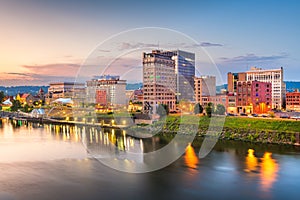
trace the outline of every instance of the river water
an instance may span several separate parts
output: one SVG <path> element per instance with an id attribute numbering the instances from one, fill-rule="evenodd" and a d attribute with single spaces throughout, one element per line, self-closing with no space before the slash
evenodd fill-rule
<path id="1" fill-rule="evenodd" d="M 300 193 L 300 147 L 245 143 L 234 141 L 219 141 L 211 152 L 204 159 L 198 159 L 197 154 L 201 145 L 201 139 L 195 139 L 193 144 L 187 146 L 185 154 L 169 166 L 154 172 L 137 174 L 121 172 L 104 165 L 91 155 L 95 148 L 99 151 L 116 150 L 123 152 L 130 151 L 148 151 L 154 146 L 158 148 L 168 142 L 170 138 L 166 136 L 159 136 L 147 140 L 135 139 L 125 134 L 115 132 L 111 130 L 98 130 L 86 128 L 86 134 L 82 136 L 83 127 L 34 124 L 30 123 L 26 124 L 16 121 L 1 119 L 0 124 L 0 199 L 96 199 L 299 199 Z"/>

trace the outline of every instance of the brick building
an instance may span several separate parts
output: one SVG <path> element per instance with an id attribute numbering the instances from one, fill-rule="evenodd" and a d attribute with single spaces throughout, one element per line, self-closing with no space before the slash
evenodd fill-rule
<path id="1" fill-rule="evenodd" d="M 290 92 L 286 94 L 286 109 L 289 110 L 298 111 L 299 113 L 300 109 L 300 92 L 298 91 L 294 91 L 296 92 Z"/>
<path id="2" fill-rule="evenodd" d="M 246 114 L 255 113 L 259 114 L 263 113 L 266 113 L 272 109 L 272 87 L 271 83 L 262 82 L 256 81 L 238 81 L 237 84 L 237 96 L 236 100 L 237 112 L 240 113 L 248 113 Z"/>

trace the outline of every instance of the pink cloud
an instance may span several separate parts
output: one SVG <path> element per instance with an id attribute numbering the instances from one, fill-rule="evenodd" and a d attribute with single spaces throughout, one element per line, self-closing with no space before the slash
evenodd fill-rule
<path id="1" fill-rule="evenodd" d="M 75 76 L 80 66 L 79 64 L 67 63 L 53 63 L 55 64 L 37 65 L 23 65 L 22 67 L 26 72 L 34 74 L 44 75 L 63 76 Z"/>

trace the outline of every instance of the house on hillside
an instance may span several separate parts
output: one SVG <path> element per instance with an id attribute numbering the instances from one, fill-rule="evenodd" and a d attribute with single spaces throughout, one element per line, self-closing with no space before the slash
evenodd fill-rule
<path id="1" fill-rule="evenodd" d="M 19 100 L 21 104 L 21 105 L 25 105 L 27 104 L 28 106 L 32 106 L 34 101 L 35 101 L 34 95 L 33 97 L 31 94 L 27 93 L 19 93 L 18 95 L 17 93 L 16 100 Z"/>

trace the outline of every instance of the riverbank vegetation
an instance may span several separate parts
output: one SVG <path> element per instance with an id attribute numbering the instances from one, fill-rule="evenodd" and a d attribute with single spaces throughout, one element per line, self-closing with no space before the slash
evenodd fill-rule
<path id="1" fill-rule="evenodd" d="M 216 131 L 215 135 L 222 139 L 237 140 L 254 142 L 265 143 L 292 144 L 299 143 L 300 121 L 285 120 L 279 119 L 264 119 L 258 118 L 236 117 L 226 117 L 218 116 L 211 118 L 204 116 L 196 116 L 194 115 L 181 117 L 179 116 L 171 115 L 161 121 L 155 123 L 149 126 L 144 127 L 145 130 L 150 131 L 156 132 L 160 131 L 164 134 L 176 134 L 180 127 L 181 131 L 183 129 L 186 134 L 193 133 L 198 126 L 197 135 L 202 137 L 206 135 L 209 128 Z M 143 128 L 136 130 L 143 131 Z"/>
<path id="2" fill-rule="evenodd" d="M 293 120 L 273 119 L 252 118 L 242 117 L 222 117 L 217 116 L 212 118 L 205 116 L 187 116 L 183 117 L 177 116 L 168 116 L 165 121 L 165 125 L 166 130 L 172 130 L 176 131 L 176 125 L 183 124 L 190 124 L 199 123 L 199 128 L 207 128 L 210 126 L 222 126 L 225 128 L 239 129 L 254 130 L 269 131 L 292 132 L 300 132 L 300 121 Z M 173 127 L 169 127 L 170 124 Z"/>

